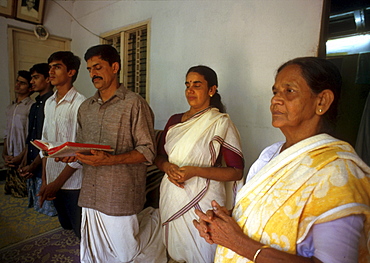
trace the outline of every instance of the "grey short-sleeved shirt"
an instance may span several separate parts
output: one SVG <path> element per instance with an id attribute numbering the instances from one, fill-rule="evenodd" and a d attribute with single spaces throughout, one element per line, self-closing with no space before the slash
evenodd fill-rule
<path id="1" fill-rule="evenodd" d="M 152 110 L 144 99 L 137 94 L 125 88 L 121 85 L 117 90 L 114 96 L 104 103 L 101 99 L 98 92 L 92 97 L 88 99 L 81 105 L 78 115 L 78 121 L 77 142 L 106 144 L 115 149 L 114 154 L 118 155 L 135 149 L 144 155 L 147 161 L 146 163 L 134 164 L 121 164 L 109 166 L 101 166 L 95 167 L 83 164 L 83 174 L 84 174 L 79 201 L 79 206 L 95 209 L 108 215 L 117 216 L 133 215 L 141 211 L 145 202 L 146 170 L 148 164 L 151 164 L 154 159 L 156 150 L 154 141 L 154 116 Z"/>

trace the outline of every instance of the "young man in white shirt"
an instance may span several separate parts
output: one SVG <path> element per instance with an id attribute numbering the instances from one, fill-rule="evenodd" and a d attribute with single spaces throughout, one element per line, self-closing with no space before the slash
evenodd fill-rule
<path id="1" fill-rule="evenodd" d="M 64 143 L 68 141 L 75 141 L 77 125 L 77 112 L 80 105 L 86 98 L 82 95 L 72 86 L 77 77 L 80 64 L 80 59 L 71 52 L 67 51 L 59 51 L 52 54 L 48 59 L 49 67 L 50 82 L 56 89 L 55 93 L 46 101 L 45 108 L 45 117 L 43 129 L 42 140 Z M 58 218 L 61 224 L 64 229 L 73 229 L 76 235 L 80 238 L 81 213 L 81 209 L 77 204 L 81 187 L 82 175 L 82 170 L 76 168 L 80 166 L 76 163 L 71 163 L 67 164 L 60 162 L 55 162 L 54 159 L 43 158 L 43 166 L 42 185 L 38 196 L 40 196 L 40 207 L 45 200 L 53 200 L 58 213 Z"/>

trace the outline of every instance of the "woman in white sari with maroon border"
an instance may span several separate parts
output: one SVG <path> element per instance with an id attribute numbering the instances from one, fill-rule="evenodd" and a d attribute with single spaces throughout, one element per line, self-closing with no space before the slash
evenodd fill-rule
<path id="1" fill-rule="evenodd" d="M 217 97 L 217 84 L 208 75 L 214 71 L 204 66 L 198 66 L 189 69 L 186 79 L 186 96 L 191 109 L 183 114 L 175 114 L 169 120 L 164 131 L 159 148 L 159 154 L 155 162 L 160 169 L 166 172 L 161 184 L 160 193 L 160 212 L 163 228 L 163 239 L 172 262 L 205 263 L 212 262 L 216 246 L 209 244 L 199 237 L 197 230 L 192 226 L 192 220 L 196 218 L 194 208 L 205 211 L 210 208 L 210 201 L 216 200 L 225 205 L 227 201 L 231 203 L 232 194 L 226 194 L 225 181 L 239 181 L 242 177 L 242 173 L 244 166 L 240 143 L 239 133 L 227 114 L 220 113 L 219 109 L 211 106 L 211 98 Z"/>

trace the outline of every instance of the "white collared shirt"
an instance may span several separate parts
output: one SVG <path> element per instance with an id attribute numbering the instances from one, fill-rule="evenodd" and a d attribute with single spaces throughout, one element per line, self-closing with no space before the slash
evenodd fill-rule
<path id="1" fill-rule="evenodd" d="M 86 98 L 82 94 L 78 93 L 76 89 L 73 86 L 59 102 L 56 101 L 57 95 L 57 91 L 46 101 L 44 110 L 45 116 L 42 136 L 42 140 L 66 143 L 67 141 L 74 142 L 76 138 L 77 126 L 77 116 L 78 110 L 81 104 Z M 48 158 L 46 165 L 46 175 L 47 183 L 53 182 L 59 175 L 64 168 L 66 164 L 61 162 L 55 162 L 53 158 Z M 74 173 L 65 183 L 62 187 L 62 189 L 80 189 L 82 180 L 82 169 L 77 169 Z M 74 164 L 69 166 L 74 167 Z"/>

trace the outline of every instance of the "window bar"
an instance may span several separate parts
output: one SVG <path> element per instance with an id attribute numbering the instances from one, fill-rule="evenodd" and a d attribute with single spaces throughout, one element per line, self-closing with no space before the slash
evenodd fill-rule
<path id="1" fill-rule="evenodd" d="M 140 56 L 141 37 L 141 30 L 138 30 L 136 33 L 136 47 L 135 54 L 136 52 L 135 61 L 135 92 L 140 94 Z"/>

